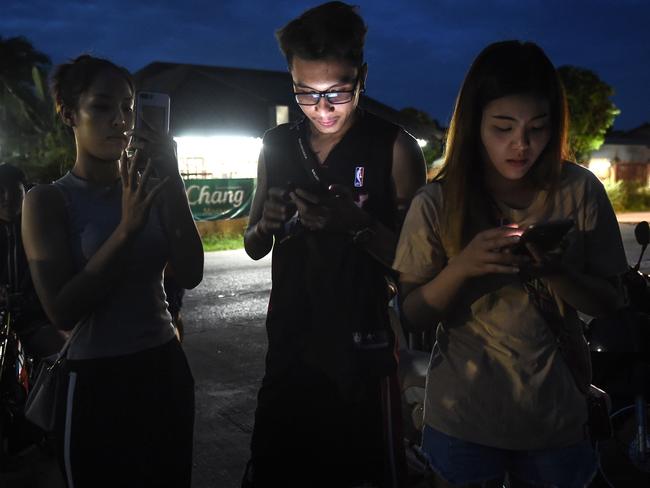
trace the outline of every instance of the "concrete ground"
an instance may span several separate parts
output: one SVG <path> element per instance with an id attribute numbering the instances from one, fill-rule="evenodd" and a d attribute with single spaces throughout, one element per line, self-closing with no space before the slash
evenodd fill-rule
<path id="1" fill-rule="evenodd" d="M 650 222 L 650 211 L 643 212 L 633 212 L 617 213 L 617 220 L 621 223 L 633 223 L 635 224 L 639 222 L 644 221 Z"/>
<path id="2" fill-rule="evenodd" d="M 204 279 L 201 285 L 187 294 L 183 310 L 186 334 L 183 346 L 193 371 L 196 384 L 196 413 L 193 482 L 193 488 L 232 488 L 240 486 L 241 477 L 249 454 L 249 444 L 252 431 L 257 392 L 263 373 L 267 341 L 265 327 L 265 318 L 270 290 L 270 256 L 260 261 L 252 261 L 242 250 L 206 253 Z"/>

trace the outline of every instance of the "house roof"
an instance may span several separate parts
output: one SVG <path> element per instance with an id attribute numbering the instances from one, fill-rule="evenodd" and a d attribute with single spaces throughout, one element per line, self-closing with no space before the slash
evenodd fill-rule
<path id="1" fill-rule="evenodd" d="M 604 144 L 621 145 L 641 145 L 650 146 L 650 123 L 646 123 L 636 128 L 628 131 L 613 131 L 606 136 Z"/>
<path id="2" fill-rule="evenodd" d="M 207 135 L 216 132 L 260 136 L 268 129 L 271 118 L 269 111 L 278 105 L 289 106 L 291 120 L 299 119 L 301 112 L 294 99 L 291 88 L 291 78 L 288 72 L 161 62 L 153 62 L 134 73 L 138 89 L 168 93 L 172 101 L 171 132 L 175 135 Z M 363 96 L 360 105 L 372 112 L 402 126 L 416 137 L 427 138 L 431 132 L 427 128 L 409 123 L 400 112 L 368 96 Z"/>

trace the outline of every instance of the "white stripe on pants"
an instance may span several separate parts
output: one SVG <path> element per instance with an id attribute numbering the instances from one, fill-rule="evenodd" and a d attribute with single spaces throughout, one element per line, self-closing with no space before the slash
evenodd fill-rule
<path id="1" fill-rule="evenodd" d="M 65 428 L 64 433 L 64 458 L 65 472 L 68 485 L 68 488 L 74 488 L 74 484 L 72 474 L 70 454 L 71 434 L 71 430 L 73 407 L 73 402 L 77 376 L 77 372 L 70 372 L 66 402 Z"/>

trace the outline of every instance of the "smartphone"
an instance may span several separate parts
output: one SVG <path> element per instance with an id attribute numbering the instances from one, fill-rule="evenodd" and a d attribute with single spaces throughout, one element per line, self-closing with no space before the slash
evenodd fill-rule
<path id="1" fill-rule="evenodd" d="M 284 190 L 282 196 L 283 201 L 288 204 L 293 202 L 291 200 L 290 194 L 296 190 L 296 186 L 292 181 L 288 181 Z"/>
<path id="2" fill-rule="evenodd" d="M 156 132 L 163 134 L 169 133 L 170 111 L 170 98 L 168 94 L 145 91 L 140 91 L 136 93 L 135 110 L 136 110 L 135 119 L 135 129 L 151 127 Z"/>
<path id="3" fill-rule="evenodd" d="M 311 183 L 307 184 L 302 184 L 298 185 L 291 181 L 288 181 L 286 185 L 285 190 L 283 194 L 283 199 L 287 202 L 291 202 L 290 193 L 296 191 L 296 189 L 301 189 L 305 191 L 313 194 L 320 197 L 326 197 L 334 195 L 323 184 L 316 182 Z"/>
<path id="4" fill-rule="evenodd" d="M 559 247 L 565 236 L 574 225 L 573 219 L 563 219 L 536 224 L 532 224 L 526 228 L 519 241 L 514 247 L 512 252 L 516 254 L 527 254 L 526 243 L 532 243 L 543 253 L 552 251 Z"/>

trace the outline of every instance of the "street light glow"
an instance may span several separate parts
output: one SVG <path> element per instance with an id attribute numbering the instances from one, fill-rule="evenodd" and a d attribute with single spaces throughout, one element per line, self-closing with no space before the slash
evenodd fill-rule
<path id="1" fill-rule="evenodd" d="M 178 157 L 181 174 L 196 177 L 229 179 L 234 178 L 255 178 L 257 173 L 257 162 L 259 153 L 262 147 L 262 139 L 258 137 L 216 135 L 212 136 L 181 136 L 173 138 L 177 144 Z"/>
<path id="2" fill-rule="evenodd" d="M 428 143 L 429 142 L 423 139 L 416 139 L 419 146 L 422 148 L 426 147 Z"/>
<path id="3" fill-rule="evenodd" d="M 592 171 L 599 179 L 603 180 L 609 178 L 611 174 L 611 161 L 606 158 L 593 158 L 589 160 L 588 169 Z"/>

